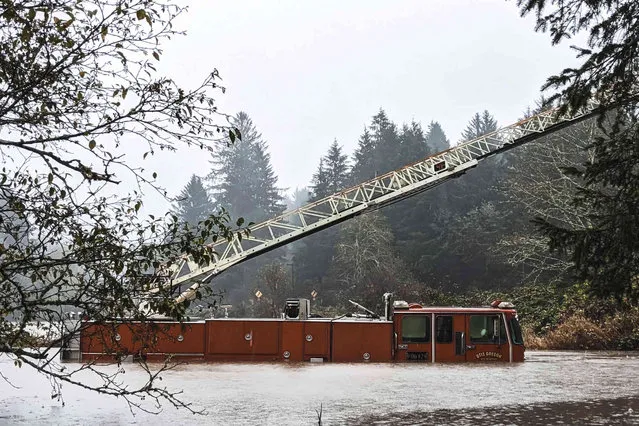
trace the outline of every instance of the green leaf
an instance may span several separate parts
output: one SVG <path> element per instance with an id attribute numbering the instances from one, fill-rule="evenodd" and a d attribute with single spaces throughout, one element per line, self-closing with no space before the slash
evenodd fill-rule
<path id="1" fill-rule="evenodd" d="M 103 25 L 101 29 L 101 35 L 102 41 L 104 41 L 108 32 L 108 27 L 105 25 Z"/>
<path id="2" fill-rule="evenodd" d="M 231 141 L 231 143 L 234 143 L 236 138 L 236 137 L 235 133 L 231 130 L 229 130 L 228 135 L 229 133 L 229 137 Z"/>
<path id="3" fill-rule="evenodd" d="M 53 175 L 54 174 L 50 173 L 48 175 L 48 182 L 50 185 L 53 181 Z"/>
<path id="4" fill-rule="evenodd" d="M 145 10 L 141 9 L 137 11 L 136 14 L 137 19 L 140 20 L 145 19 L 146 15 L 146 14 Z"/>
<path id="5" fill-rule="evenodd" d="M 154 51 L 152 54 L 155 59 L 159 61 L 160 58 L 158 53 Z"/>
<path id="6" fill-rule="evenodd" d="M 245 221 L 244 218 L 241 217 L 237 219 L 236 225 L 241 227 L 244 222 Z"/>
<path id="7" fill-rule="evenodd" d="M 96 142 L 95 140 L 91 140 L 89 143 L 89 147 L 92 151 L 96 146 Z"/>

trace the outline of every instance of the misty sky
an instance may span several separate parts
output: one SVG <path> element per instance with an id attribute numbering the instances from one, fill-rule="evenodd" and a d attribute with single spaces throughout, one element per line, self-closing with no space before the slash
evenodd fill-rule
<path id="1" fill-rule="evenodd" d="M 189 33 L 165 44 L 160 71 L 188 86 L 200 81 L 215 67 L 219 70 L 228 92 L 218 95 L 220 109 L 229 114 L 242 110 L 248 113 L 267 142 L 280 187 L 291 190 L 308 184 L 321 158 L 335 137 L 350 156 L 356 146 L 358 137 L 381 106 L 398 125 L 415 119 L 426 128 L 431 120 L 439 121 L 450 140 L 457 143 L 464 126 L 475 112 L 488 109 L 503 127 L 521 117 L 522 111 L 538 98 L 541 85 L 549 75 L 575 63 L 574 54 L 566 45 L 551 47 L 548 35 L 534 32 L 534 18 L 521 19 L 514 1 L 483 0 L 399 1 L 292 1 L 194 1 L 187 15 L 179 19 L 178 26 Z M 187 183 L 191 174 L 206 175 L 210 169 L 207 156 L 199 150 L 177 153 L 152 160 L 160 182 L 173 196 Z M 159 197 L 151 196 L 146 203 L 147 209 L 168 208 Z"/>

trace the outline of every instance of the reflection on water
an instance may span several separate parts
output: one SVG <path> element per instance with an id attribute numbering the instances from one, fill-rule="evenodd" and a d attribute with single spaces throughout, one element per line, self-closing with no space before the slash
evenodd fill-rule
<path id="1" fill-rule="evenodd" d="M 526 362 L 518 364 L 463 365 L 385 364 L 203 364 L 181 366 L 163 375 L 163 381 L 170 389 L 184 389 L 183 398 L 206 410 L 207 416 L 195 416 L 165 405 L 159 417 L 139 412 L 133 416 L 122 400 L 100 396 L 69 385 L 63 388 L 65 407 L 50 398 L 49 381 L 25 368 L 17 369 L 6 358 L 0 358 L 0 371 L 22 388 L 14 389 L 0 378 L 0 424 L 86 424 L 89 418 L 92 424 L 259 424 L 294 425 L 317 424 L 316 408 L 323 407 L 322 424 L 561 424 L 639 424 L 639 353 L 528 352 Z M 143 373 L 134 365 L 127 365 L 126 379 L 133 383 L 143 381 Z"/>

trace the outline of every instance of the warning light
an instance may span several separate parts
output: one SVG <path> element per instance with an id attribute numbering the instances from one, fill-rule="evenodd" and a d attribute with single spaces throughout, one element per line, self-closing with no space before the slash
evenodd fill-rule
<path id="1" fill-rule="evenodd" d="M 446 166 L 446 162 L 444 161 L 440 161 L 442 162 L 435 163 L 433 167 L 434 167 L 434 171 L 437 172 L 445 170 Z"/>

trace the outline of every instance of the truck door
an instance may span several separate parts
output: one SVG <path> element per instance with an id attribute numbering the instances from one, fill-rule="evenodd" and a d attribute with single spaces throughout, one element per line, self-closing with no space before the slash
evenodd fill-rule
<path id="1" fill-rule="evenodd" d="M 471 362 L 488 361 L 509 361 L 509 345 L 503 315 L 499 313 L 489 313 L 485 314 L 466 314 L 466 335 L 465 339 L 466 347 L 466 360 Z"/>
<path id="2" fill-rule="evenodd" d="M 434 331 L 435 337 L 435 350 L 434 352 L 435 362 L 458 362 L 465 361 L 465 352 L 462 350 L 458 350 L 456 340 L 465 335 L 466 321 L 465 315 L 453 314 L 436 314 Z"/>

